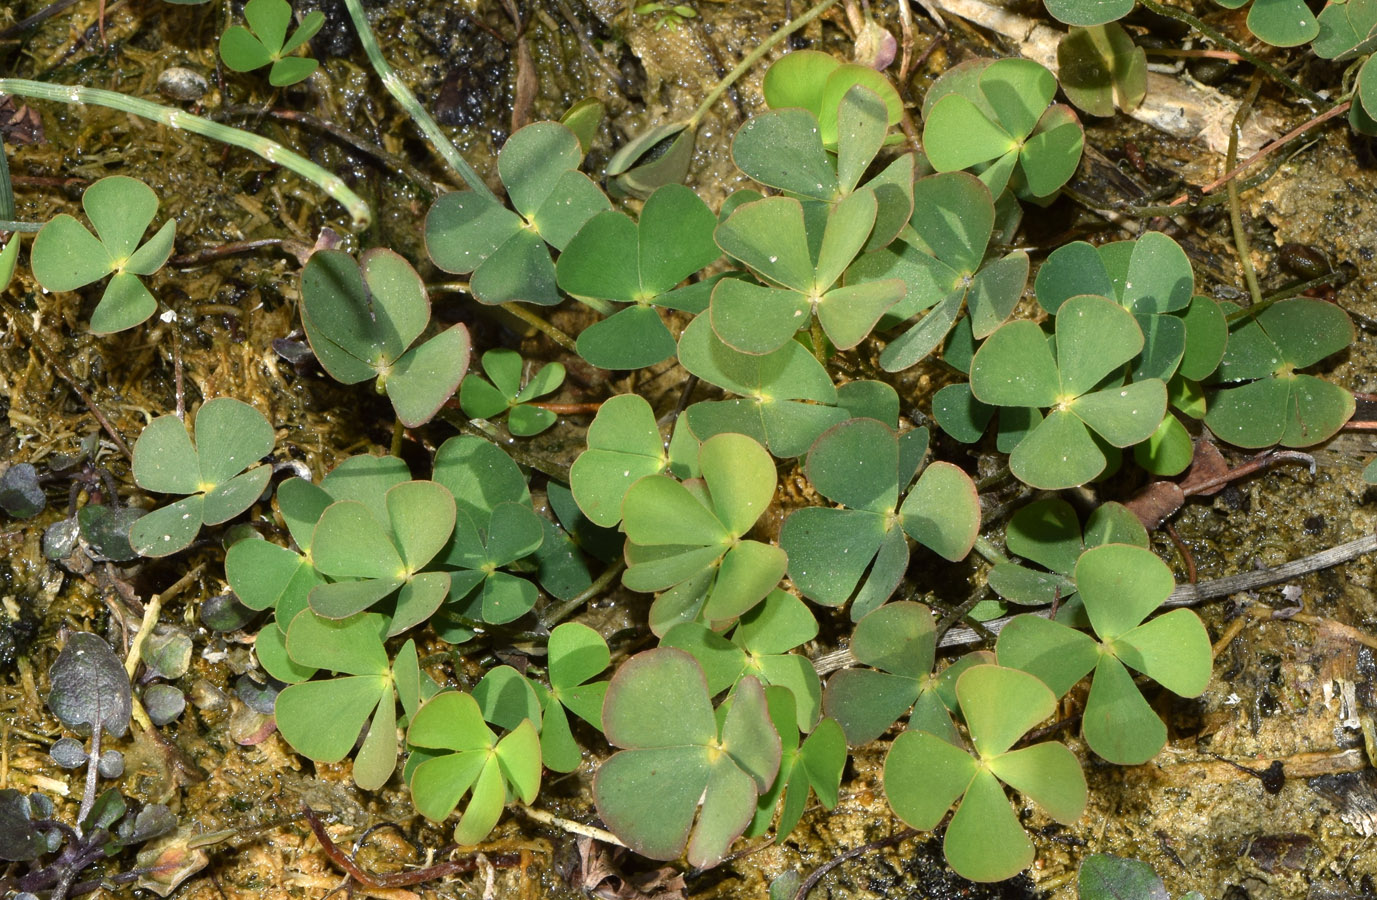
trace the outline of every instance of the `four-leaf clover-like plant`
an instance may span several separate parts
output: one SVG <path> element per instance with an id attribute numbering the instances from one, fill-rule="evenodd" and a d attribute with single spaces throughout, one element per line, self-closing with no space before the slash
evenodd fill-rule
<path id="1" fill-rule="evenodd" d="M 773 785 L 780 765 L 781 744 L 770 719 L 764 691 L 755 677 L 745 677 L 738 684 L 729 709 L 720 720 L 715 716 L 702 670 L 692 656 L 673 648 L 662 647 L 637 654 L 619 668 L 607 690 L 602 719 L 608 741 L 621 750 L 602 764 L 594 781 L 594 798 L 601 818 L 632 850 L 654 859 L 673 859 L 686 851 L 690 864 L 709 867 L 723 859 L 730 843 L 746 829 L 755 815 L 758 796 Z"/>
<path id="2" fill-rule="evenodd" d="M 810 506 L 792 512 L 780 532 L 780 544 L 789 557 L 789 576 L 804 595 L 827 605 L 841 605 L 854 596 L 851 617 L 857 621 L 889 598 L 897 588 L 909 565 L 908 536 L 953 562 L 967 556 L 979 532 L 980 508 L 976 489 L 969 476 L 953 464 L 938 462 L 928 465 L 914 482 L 929 443 L 926 428 L 899 434 L 877 419 L 855 418 L 834 427 L 819 437 L 809 452 L 805 470 L 815 490 L 840 507 Z"/>
<path id="3" fill-rule="evenodd" d="M 1085 294 L 1063 302 L 1056 317 L 1055 350 L 1040 327 L 1028 319 L 1004 324 L 981 345 L 971 364 L 971 390 L 976 399 L 994 406 L 1051 409 L 1011 452 L 1010 469 L 1025 483 L 1047 490 L 1070 488 L 1092 480 L 1104 471 L 1109 460 L 1098 442 L 1102 440 L 1115 447 L 1128 447 L 1152 436 L 1166 412 L 1166 387 L 1160 378 L 1105 384 L 1105 379 L 1138 355 L 1144 344 L 1142 331 L 1132 314 L 1109 299 Z"/>
<path id="4" fill-rule="evenodd" d="M 1134 669 L 1182 697 L 1197 697 L 1208 684 L 1212 664 L 1211 641 L 1195 612 L 1179 608 L 1145 622 L 1173 590 L 1174 580 L 1169 568 L 1150 550 L 1126 544 L 1108 544 L 1086 550 L 1075 566 L 1075 580 L 1084 609 L 1096 637 L 1035 615 L 1019 615 L 1001 631 L 995 652 L 1001 664 L 1031 672 L 1061 697 L 1093 669 L 1094 673 L 1082 720 L 1083 734 L 1091 749 L 1110 762 L 1134 766 L 1154 757 L 1166 743 L 1166 727 L 1141 694 L 1126 666 Z"/>
<path id="5" fill-rule="evenodd" d="M 934 829 L 954 802 L 958 804 L 945 832 L 944 845 L 946 860 L 958 874 L 975 881 L 1000 881 L 1011 877 L 1032 863 L 1035 850 L 1005 795 L 1004 784 L 1021 792 L 1055 820 L 1068 825 L 1080 817 L 1087 803 L 1087 785 L 1078 760 L 1063 744 L 1049 741 L 1011 749 L 1024 734 L 1055 711 L 1056 697 L 1040 680 L 1020 670 L 981 664 L 967 669 L 955 682 L 955 695 L 971 741 L 970 751 L 926 730 L 908 730 L 895 739 L 884 762 L 884 792 L 896 814 L 913 828 Z"/>
<path id="6" fill-rule="evenodd" d="M 662 592 L 651 609 L 651 628 L 661 634 L 677 622 L 699 619 L 712 623 L 728 623 L 751 609 L 772 591 L 786 570 L 787 560 L 783 549 L 745 537 L 768 507 L 775 493 L 776 473 L 770 454 L 750 437 L 727 432 L 704 441 L 698 455 L 702 477 L 680 482 L 665 474 L 641 478 L 627 492 L 623 506 L 627 567 L 622 582 L 633 591 Z"/>

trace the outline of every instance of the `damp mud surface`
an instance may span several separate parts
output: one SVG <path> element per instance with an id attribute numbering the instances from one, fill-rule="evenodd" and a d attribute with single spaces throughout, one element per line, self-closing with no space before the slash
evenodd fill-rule
<path id="1" fill-rule="evenodd" d="M 191 637 L 190 667 L 175 682 L 189 705 L 174 724 L 112 742 L 127 758 L 119 789 L 140 802 L 169 804 L 181 827 L 160 845 L 105 863 L 105 877 L 183 853 L 174 887 L 146 878 L 100 890 L 119 897 L 154 888 L 183 897 L 323 898 L 344 879 L 297 812 L 309 804 L 345 852 L 372 826 L 356 863 L 376 873 L 423 865 L 449 834 L 415 815 L 399 778 L 375 794 L 354 788 L 347 765 L 316 765 L 291 752 L 248 686 L 263 677 L 251 653 L 254 625 L 208 628 L 227 591 L 219 533 L 209 530 L 191 551 L 162 561 L 49 560 L 41 550 L 45 529 L 91 501 L 154 504 L 131 480 L 129 462 L 95 418 L 97 409 L 130 444 L 150 419 L 224 395 L 246 400 L 267 416 L 278 434 L 274 462 L 317 477 L 354 452 L 385 452 L 393 433 L 390 407 L 364 387 L 344 388 L 289 353 L 300 342 L 297 281 L 303 257 L 329 227 L 352 249 L 392 246 L 431 281 L 435 320 L 468 324 L 477 349 L 505 346 L 570 369 L 559 401 L 582 404 L 634 389 L 664 413 L 678 404 L 685 373 L 670 364 L 631 374 L 597 371 L 501 311 L 475 305 L 427 262 L 418 224 L 435 195 L 459 187 L 364 63 L 342 5 L 325 2 L 326 26 L 310 46 L 323 68 L 305 84 L 282 89 L 219 69 L 211 48 L 238 4 L 108 3 L 101 36 L 96 3 L 79 3 L 28 29 L 14 26 L 43 7 L 27 0 L 0 9 L 0 53 L 5 74 L 158 96 L 186 89 L 185 108 L 274 138 L 344 177 L 375 209 L 371 228 L 351 236 L 346 213 L 312 186 L 246 153 L 104 108 L 12 101 L 0 113 L 19 219 L 37 222 L 78 209 L 82 188 L 106 174 L 129 174 L 151 185 L 178 226 L 173 261 L 149 281 L 162 313 L 138 329 L 100 338 L 85 329 L 99 289 L 48 295 L 22 269 L 0 304 L 0 465 L 32 464 L 40 471 L 48 508 L 32 519 L 0 518 L 0 786 L 47 792 L 70 822 L 82 787 L 80 774 L 59 769 L 47 752 L 64 731 L 44 706 L 48 669 L 68 631 L 103 634 L 121 656 L 150 598 L 194 570 L 192 584 L 162 605 L 162 629 Z M 1076 866 L 1090 852 L 1112 853 L 1151 862 L 1175 897 L 1192 889 L 1213 900 L 1377 897 L 1377 605 L 1373 559 L 1365 559 L 1199 608 L 1218 652 L 1210 687 L 1195 701 L 1148 694 L 1169 725 L 1168 746 L 1148 765 L 1103 765 L 1081 742 L 1073 721 L 1059 732 L 1086 765 L 1091 807 L 1073 827 L 1056 826 L 1029 805 L 1021 814 L 1039 850 L 1035 868 L 1005 884 L 975 886 L 949 873 L 935 835 L 909 836 L 889 811 L 880 783 L 883 747 L 862 748 L 848 765 L 837 810 L 812 809 L 782 845 L 740 841 L 736 858 L 710 871 L 657 870 L 508 811 L 483 851 L 517 855 L 521 864 L 370 893 L 374 896 L 572 898 L 621 886 L 625 897 L 765 898 L 772 879 L 792 870 L 806 876 L 858 848 L 817 881 L 812 898 L 1072 898 Z M 608 107 L 586 169 L 597 173 L 617 147 L 652 125 L 683 119 L 737 61 L 800 9 L 798 2 L 694 2 L 696 17 L 671 25 L 618 0 L 422 3 L 405 0 L 369 10 L 385 55 L 474 166 L 496 187 L 495 154 L 511 131 L 592 95 Z M 1356 344 L 1321 367 L 1324 376 L 1356 392 L 1377 392 L 1377 154 L 1334 122 L 1242 197 L 1242 214 L 1265 293 L 1299 279 L 1286 245 L 1304 245 L 1347 274 L 1334 296 L 1359 327 Z M 1280 464 L 1185 507 L 1171 520 L 1180 543 L 1156 532 L 1153 546 L 1185 581 L 1187 551 L 1202 580 L 1279 564 L 1371 533 L 1377 526 L 1377 491 L 1360 477 L 1377 439 L 1355 430 L 1312 450 L 1315 465 Z M 1222 157 L 1123 119 L 1087 122 L 1087 156 L 1067 198 L 1026 212 L 1020 241 L 1038 260 L 1061 241 L 1133 238 L 1144 223 L 1103 212 L 1116 203 L 1138 204 L 1167 182 L 1203 184 L 1223 171 Z M 689 182 L 712 206 L 746 181 L 730 161 L 730 135 L 761 103 L 759 67 L 725 94 L 701 126 Z M 1233 300 L 1244 286 L 1225 207 L 1151 221 L 1188 249 L 1200 291 Z M 563 473 L 583 446 L 589 417 L 573 415 L 542 436 L 506 447 L 534 472 L 533 490 Z M 958 21 L 900 89 L 912 104 L 944 68 L 968 57 L 1017 51 Z M 614 653 L 640 650 L 648 598 L 615 588 L 577 617 L 614 639 Z M 920 552 L 910 574 L 936 605 L 958 606 L 984 583 L 982 563 L 942 566 Z M 569 820 L 592 822 L 592 754 L 578 773 L 546 780 L 538 805 Z M 435 678 L 469 687 L 491 660 L 423 637 L 420 652 Z M 925 424 L 932 392 L 951 376 L 926 363 L 894 377 L 907 417 Z M 409 436 L 402 450 L 415 471 L 464 420 L 457 410 Z M 852 45 L 840 6 L 792 42 L 848 56 Z M 1310 114 L 1267 85 L 1257 105 L 1291 127 Z M 994 465 L 981 451 L 938 440 L 937 453 L 977 474 Z M 878 377 L 877 348 L 866 345 L 838 361 L 846 375 Z M 1115 480 L 1081 491 L 1081 505 L 1128 497 L 1141 485 Z M 817 502 L 788 463 L 781 469 L 782 505 Z M 935 24 L 914 6 L 914 56 L 939 37 Z M 1249 78 L 1241 65 L 1215 89 L 1241 96 Z M 583 312 L 550 310 L 552 323 L 577 334 Z M 897 35 L 895 4 L 871 2 L 871 11 Z M 271 508 L 251 509 L 248 524 L 271 530 Z M 1006 487 L 987 506 L 1027 497 Z M 1299 77 L 1317 82 L 1335 73 L 1304 70 Z M 808 649 L 816 657 L 837 647 L 825 640 Z M 98 450 L 68 467 L 85 442 Z M 841 615 L 822 634 L 844 633 Z"/>

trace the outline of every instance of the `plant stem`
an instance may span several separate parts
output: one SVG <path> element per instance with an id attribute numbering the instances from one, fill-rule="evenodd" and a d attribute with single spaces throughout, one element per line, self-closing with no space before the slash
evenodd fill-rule
<path id="1" fill-rule="evenodd" d="M 688 121 L 686 126 L 688 130 L 695 130 L 709 110 L 729 87 L 779 43 L 818 17 L 834 4 L 837 0 L 823 0 L 776 31 L 742 59 L 705 97 Z M 349 3 L 356 3 L 358 0 L 345 0 Z"/>
<path id="2" fill-rule="evenodd" d="M 1227 184 L 1232 229 L 1239 260 L 1253 305 L 1262 303 L 1262 294 L 1250 256 L 1250 246 L 1242 220 L 1237 182 L 1231 179 Z M 1237 161 L 1238 143 L 1242 125 L 1250 112 L 1261 86 L 1260 80 L 1255 75 L 1248 91 L 1231 124 L 1226 163 L 1227 169 L 1232 169 Z"/>
<path id="3" fill-rule="evenodd" d="M 1325 100 L 1314 92 L 1304 87 L 1272 65 L 1250 51 L 1244 46 L 1220 33 L 1192 14 L 1181 9 L 1152 0 L 1141 0 L 1143 6 L 1160 15 L 1180 21 L 1188 25 L 1210 40 L 1231 50 L 1260 70 L 1265 72 L 1288 89 L 1313 103 L 1321 103 Z"/>
<path id="4" fill-rule="evenodd" d="M 987 538 L 982 535 L 977 535 L 973 548 L 980 556 L 993 565 L 1010 562 L 1007 556 Z"/>
<path id="5" fill-rule="evenodd" d="M 34 233 L 40 231 L 44 223 L 35 223 L 4 219 L 0 219 L 0 231 Z"/>
<path id="6" fill-rule="evenodd" d="M 600 594 L 610 586 L 625 567 L 625 561 L 619 558 L 605 569 L 593 583 L 584 591 L 557 607 L 544 618 L 542 624 L 549 629 L 561 622 L 581 606 Z"/>
<path id="7" fill-rule="evenodd" d="M 1202 194 L 1209 194 L 1234 178 L 1241 172 L 1273 151 L 1307 132 L 1312 128 L 1330 119 L 1348 112 L 1352 104 L 1351 98 L 1341 100 L 1322 113 L 1308 120 L 1260 149 L 1246 160 L 1231 168 L 1222 176 L 1201 189 Z"/>
<path id="8" fill-rule="evenodd" d="M 578 353 L 575 340 L 569 335 L 534 313 L 518 302 L 505 302 L 500 307 L 505 311 L 544 334 L 561 347 L 572 353 Z"/>
<path id="9" fill-rule="evenodd" d="M 439 125 L 421 105 L 409 88 L 400 79 L 384 58 L 359 0 L 345 0 L 345 5 L 354 24 L 366 55 L 388 91 L 406 111 L 445 161 L 473 191 L 496 203 L 501 203 L 493 192 L 471 166 L 463 159 L 458 150 L 441 129 Z"/>
<path id="10" fill-rule="evenodd" d="M 92 104 L 128 113 L 250 151 L 301 176 L 319 187 L 344 207 L 352 217 L 354 230 L 363 230 L 371 221 L 371 212 L 367 203 L 350 189 L 340 177 L 272 140 L 147 100 L 112 91 L 76 86 L 58 85 L 24 79 L 0 78 L 0 93 L 72 104 Z"/>

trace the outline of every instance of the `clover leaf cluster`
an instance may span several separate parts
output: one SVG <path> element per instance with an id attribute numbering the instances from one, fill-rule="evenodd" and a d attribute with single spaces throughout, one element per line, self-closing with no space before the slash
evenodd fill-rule
<path id="1" fill-rule="evenodd" d="M 768 110 L 745 121 L 732 140 L 733 161 L 750 181 L 715 208 L 650 168 L 617 167 L 613 181 L 645 203 L 616 205 L 581 168 L 595 127 L 587 113 L 516 130 L 496 160 L 505 201 L 479 185 L 439 196 L 424 219 L 425 254 L 487 306 L 582 304 L 584 328 L 570 344 L 589 367 L 632 372 L 674 360 L 708 395 L 663 420 L 645 397 L 623 393 L 600 402 L 573 465 L 534 473 L 485 436 L 504 415 L 510 435 L 531 438 L 554 425 L 564 364 L 530 368 L 514 349 L 491 346 L 469 374 L 472 339 L 465 324 L 433 325 L 427 287 L 411 262 L 388 248 L 315 251 L 300 276 L 302 326 L 317 364 L 342 384 L 372 383 L 396 411 L 396 440 L 444 415 L 467 432 L 430 443 L 429 478 L 412 473 L 417 453 L 350 456 L 318 479 L 273 479 L 274 426 L 250 405 L 226 397 L 206 400 L 188 425 L 173 415 L 153 419 L 134 446 L 133 479 L 144 490 L 183 497 L 129 525 L 129 546 L 145 557 L 168 556 L 256 506 L 255 528 L 237 530 L 224 559 L 230 589 L 259 620 L 254 650 L 262 669 L 284 685 L 275 701 L 275 727 L 298 753 L 321 764 L 350 759 L 355 784 L 373 791 L 400 775 L 420 813 L 439 823 L 458 813 L 455 840 L 473 845 L 491 833 L 508 802 L 534 803 L 545 771 L 572 772 L 599 756 L 593 798 L 606 825 L 640 855 L 714 866 L 740 835 L 789 834 L 812 796 L 834 807 L 849 750 L 894 735 L 885 753 L 883 791 L 896 816 L 920 830 L 945 825 L 946 858 L 961 876 L 999 881 L 1029 866 L 1035 852 L 1007 794 L 1011 788 L 1062 824 L 1081 817 L 1088 797 L 1080 760 L 1060 741 L 1024 741 L 1069 695 L 1083 704 L 1081 732 L 1089 749 L 1111 763 L 1142 764 L 1163 749 L 1167 732 L 1132 673 L 1181 696 L 1199 696 L 1211 677 L 1206 627 L 1187 609 L 1155 616 L 1175 582 L 1125 507 L 1101 505 L 1083 526 L 1066 501 L 1044 497 L 1012 515 L 1003 536 L 1012 561 L 991 547 L 977 484 L 961 465 L 935 457 L 933 433 L 906 420 L 891 375 L 941 364 L 950 377 L 931 403 L 936 426 L 957 442 L 979 442 L 998 415 L 993 442 L 1018 480 L 1045 492 L 1080 487 L 1132 460 L 1156 476 L 1176 475 L 1190 464 L 1200 423 L 1239 447 L 1307 446 L 1331 437 L 1353 412 L 1353 395 L 1309 372 L 1353 341 L 1353 325 L 1339 307 L 1303 297 L 1239 308 L 1198 294 L 1189 258 L 1168 235 L 1058 247 L 1037 270 L 1032 317 L 1016 317 L 1032 269 L 1028 253 L 1007 248 L 1026 203 L 1051 203 L 1078 168 L 1085 135 L 1049 70 L 1031 60 L 975 60 L 947 71 L 922 100 L 922 155 L 892 133 L 904 107 L 883 74 L 809 52 L 786 55 L 765 74 Z M 90 324 L 98 333 L 137 326 L 157 308 L 144 283 L 171 253 L 171 222 L 140 247 L 158 200 L 139 182 L 117 176 L 92 184 L 82 201 L 96 235 L 66 214 L 47 224 L 32 248 L 34 276 L 49 290 L 73 290 L 112 275 Z M 933 610 L 901 587 L 976 550 L 995 561 L 984 579 L 1007 603 L 1058 608 L 1012 619 L 992 649 L 939 661 Z M 1123 31 L 1105 28 L 1126 5 L 1056 0 L 1052 12 L 1085 29 L 1066 53 L 1086 79 L 1071 99 L 1097 114 L 1135 103 L 1143 73 Z M 273 63 L 272 84 L 287 84 L 314 68 L 292 54 L 320 24 L 312 15 L 288 38 L 290 10 L 277 0 L 253 0 L 221 46 L 231 67 Z M 644 617 L 659 646 L 629 654 L 584 623 L 559 621 L 595 593 L 590 559 L 629 593 L 651 595 Z M 533 649 L 516 664 L 490 666 L 468 691 L 447 680 L 425 646 L 476 649 L 518 633 Z M 851 666 L 823 681 L 808 654 L 831 610 L 849 606 Z M 1352 12 L 1323 45 L 1337 56 L 1363 52 L 1374 28 Z M 657 137 L 664 162 L 688 166 L 692 127 L 676 126 Z M 781 501 L 781 471 L 813 502 Z M 1254 0 L 1259 35 L 1281 0 Z"/>

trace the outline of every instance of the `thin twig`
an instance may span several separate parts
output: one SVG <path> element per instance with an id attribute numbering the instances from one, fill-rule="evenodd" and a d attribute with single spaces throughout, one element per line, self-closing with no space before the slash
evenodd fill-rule
<path id="1" fill-rule="evenodd" d="M 794 900 L 804 900 L 821 879 L 834 868 L 846 861 L 867 852 L 894 845 L 918 834 L 916 829 L 909 828 L 894 835 L 856 847 L 837 856 L 815 869 L 801 885 L 794 896 Z"/>
<path id="2" fill-rule="evenodd" d="M 540 824 L 559 829 L 569 833 L 593 839 L 603 843 L 623 847 L 627 846 L 616 835 L 607 830 L 560 817 L 543 810 L 523 805 L 517 805 L 512 808 Z"/>

